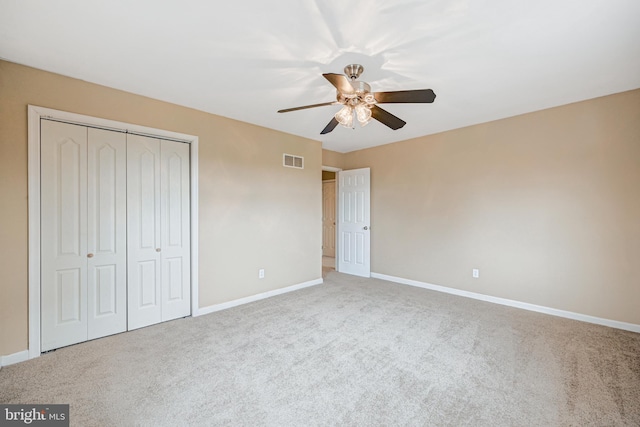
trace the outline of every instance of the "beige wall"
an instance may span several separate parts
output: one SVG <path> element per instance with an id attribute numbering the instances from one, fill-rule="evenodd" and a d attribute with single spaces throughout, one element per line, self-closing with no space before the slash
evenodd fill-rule
<path id="1" fill-rule="evenodd" d="M 195 135 L 200 137 L 200 276 L 200 304 L 201 308 L 320 277 L 321 165 L 345 168 L 372 167 L 372 271 L 640 325 L 640 284 L 634 268 L 640 254 L 640 90 L 633 91 L 435 135 L 346 154 L 321 149 L 319 143 L 213 115 L 6 62 L 0 61 L 0 267 L 0 356 L 27 349 L 27 104 L 35 105 Z M 305 156 L 305 171 L 281 167 L 282 152 Z M 480 279 L 471 279 L 471 268 L 480 268 Z M 257 269 L 266 268 L 266 279 L 257 279 Z"/>
<path id="2" fill-rule="evenodd" d="M 2 275 L 0 282 L 0 355 L 8 355 L 27 349 L 28 314 L 27 307 L 27 104 L 35 105 L 199 136 L 199 241 L 199 286 L 200 308 L 320 278 L 321 274 L 321 175 L 322 153 L 320 143 L 194 110 L 10 63 L 0 61 L 0 241 L 0 264 Z M 305 170 L 282 167 L 282 152 L 305 157 Z M 266 269 L 266 279 L 258 280 L 258 268 Z"/>
<path id="3" fill-rule="evenodd" d="M 640 90 L 623 93 L 497 121 L 346 154 L 344 158 L 345 169 L 370 166 L 372 186 L 372 272 L 380 273 L 640 325 L 640 283 L 638 268 L 640 257 Z M 472 268 L 480 268 L 480 279 L 472 279 Z"/>
<path id="4" fill-rule="evenodd" d="M 344 154 L 329 150 L 323 149 L 322 152 L 322 165 L 337 168 L 343 168 L 344 160 Z"/>

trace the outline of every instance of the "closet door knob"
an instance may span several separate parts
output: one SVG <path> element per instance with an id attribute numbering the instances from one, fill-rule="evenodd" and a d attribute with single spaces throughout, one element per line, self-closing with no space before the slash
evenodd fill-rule
<path id="1" fill-rule="evenodd" d="M 156 248 L 156 252 L 161 252 L 161 248 Z"/>
<path id="2" fill-rule="evenodd" d="M 88 253 L 87 256 L 89 258 L 91 258 L 95 255 L 92 253 Z"/>

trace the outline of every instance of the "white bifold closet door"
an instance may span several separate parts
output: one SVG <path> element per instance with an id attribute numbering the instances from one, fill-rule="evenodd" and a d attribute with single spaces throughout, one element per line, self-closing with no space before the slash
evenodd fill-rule
<path id="1" fill-rule="evenodd" d="M 128 330 L 189 315 L 191 311 L 190 304 L 190 243 L 189 148 L 188 144 L 136 135 L 128 135 L 127 151 L 128 297 Z"/>
<path id="2" fill-rule="evenodd" d="M 124 331 L 127 325 L 126 276 L 126 135 L 122 133 L 51 121 L 41 120 L 41 344 L 44 351 Z"/>

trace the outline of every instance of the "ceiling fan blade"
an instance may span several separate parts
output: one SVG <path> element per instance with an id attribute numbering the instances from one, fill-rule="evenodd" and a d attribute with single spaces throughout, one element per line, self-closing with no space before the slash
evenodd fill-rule
<path id="1" fill-rule="evenodd" d="M 338 124 L 339 123 L 335 117 L 334 117 L 321 132 L 321 134 L 326 134 L 332 131 Z"/>
<path id="2" fill-rule="evenodd" d="M 336 103 L 335 100 L 334 102 L 330 102 L 317 104 L 302 106 L 298 107 L 279 110 L 278 109 L 278 113 L 283 113 L 300 110 L 324 106 L 332 105 Z"/>
<path id="3" fill-rule="evenodd" d="M 436 97 L 435 93 L 430 89 L 425 89 L 421 90 L 410 90 L 402 91 L 380 92 L 375 92 L 374 94 L 375 98 L 378 103 L 433 103 Z"/>
<path id="4" fill-rule="evenodd" d="M 372 117 L 377 120 L 394 130 L 401 128 L 407 123 L 385 110 L 375 105 L 371 107 Z"/>
<path id="5" fill-rule="evenodd" d="M 330 73 L 326 73 L 322 75 L 333 85 L 337 88 L 339 92 L 346 95 L 350 95 L 355 94 L 355 91 L 349 80 L 345 75 L 339 74 Z"/>

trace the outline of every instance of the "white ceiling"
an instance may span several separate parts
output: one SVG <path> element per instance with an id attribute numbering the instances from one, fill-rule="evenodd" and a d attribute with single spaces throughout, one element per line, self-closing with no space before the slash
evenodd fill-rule
<path id="1" fill-rule="evenodd" d="M 261 0 L 104 0 L 56 0 L 0 0 L 0 57 L 7 60 L 317 140 L 327 149 L 343 152 L 412 138 L 640 87 L 640 0 L 356 0 L 281 0 L 273 2 Z M 351 130 L 339 126 L 327 136 L 319 133 L 340 107 L 330 106 L 279 114 L 279 109 L 336 100 L 334 88 L 320 74 L 341 72 L 350 63 L 360 63 L 366 68 L 360 79 L 370 83 L 374 91 L 432 88 L 438 96 L 433 104 L 387 104 L 382 107 L 408 122 L 404 128 L 394 131 L 377 122 Z"/>

